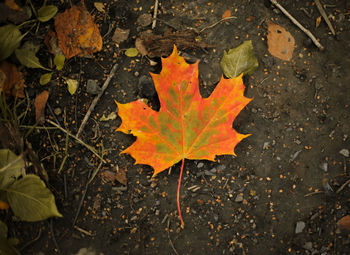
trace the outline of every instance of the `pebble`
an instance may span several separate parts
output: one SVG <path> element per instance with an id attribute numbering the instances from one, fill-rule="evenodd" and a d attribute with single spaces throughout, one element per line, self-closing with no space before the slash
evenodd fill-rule
<path id="1" fill-rule="evenodd" d="M 343 149 L 338 152 L 345 157 L 349 157 L 349 150 L 347 149 Z"/>
<path id="2" fill-rule="evenodd" d="M 213 215 L 215 222 L 218 222 L 219 217 L 217 216 L 219 215 L 215 214 Z"/>
<path id="3" fill-rule="evenodd" d="M 91 95 L 96 95 L 101 91 L 101 87 L 99 86 L 95 80 L 89 79 L 87 82 L 87 93 L 89 93 Z"/>
<path id="4" fill-rule="evenodd" d="M 329 171 L 328 170 L 328 163 L 324 162 L 320 165 L 320 168 L 325 172 Z"/>
<path id="5" fill-rule="evenodd" d="M 304 249 L 311 251 L 313 250 L 313 247 L 312 242 L 306 242 L 303 246 Z"/>
<path id="6" fill-rule="evenodd" d="M 252 113 L 257 113 L 257 109 L 253 108 L 251 110 Z"/>
<path id="7" fill-rule="evenodd" d="M 56 115 L 60 115 L 62 113 L 62 109 L 58 107 L 54 109 L 55 116 Z"/>
<path id="8" fill-rule="evenodd" d="M 197 168 L 202 168 L 204 165 L 204 163 L 200 162 L 197 164 Z"/>
<path id="9" fill-rule="evenodd" d="M 296 224 L 295 233 L 297 234 L 301 233 L 304 229 L 306 225 L 305 222 L 301 221 L 298 221 Z"/>
<path id="10" fill-rule="evenodd" d="M 244 198 L 243 199 L 243 195 L 244 194 L 240 193 L 236 196 L 235 201 L 235 202 L 240 203 L 238 202 L 242 202 Z"/>

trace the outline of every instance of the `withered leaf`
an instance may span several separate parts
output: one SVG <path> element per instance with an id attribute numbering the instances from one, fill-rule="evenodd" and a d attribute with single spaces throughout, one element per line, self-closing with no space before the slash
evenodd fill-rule
<path id="1" fill-rule="evenodd" d="M 85 7 L 86 6 L 73 6 L 72 8 L 68 9 L 64 12 L 59 14 L 55 17 L 55 28 L 57 36 L 58 41 L 58 45 L 67 59 L 77 55 L 78 56 L 89 56 L 93 53 L 100 51 L 102 48 L 102 38 L 100 34 L 99 30 L 97 26 L 94 22 L 92 17 Z"/>
<path id="2" fill-rule="evenodd" d="M 3 75 L 2 74 L 2 79 L 4 79 L 3 84 L 2 90 L 4 91 L 5 95 L 11 95 L 15 97 L 22 98 L 26 97 L 25 96 L 24 91 L 25 85 L 23 77 L 23 74 L 19 71 L 18 70 L 16 66 L 5 61 L 0 64 L 0 70 L 2 71 Z"/>
<path id="3" fill-rule="evenodd" d="M 127 39 L 129 35 L 130 31 L 130 29 L 125 29 L 125 30 L 120 28 L 116 28 L 116 29 L 112 38 L 113 42 L 117 43 L 119 44 Z"/>
<path id="4" fill-rule="evenodd" d="M 343 217 L 337 222 L 337 224 L 340 230 L 343 230 L 350 231 L 350 215 L 347 215 Z"/>
<path id="5" fill-rule="evenodd" d="M 272 55 L 283 60 L 290 61 L 292 58 L 293 53 L 295 45 L 295 40 L 293 36 L 286 30 L 282 27 L 272 22 L 270 22 L 268 26 L 268 33 L 267 38 L 268 50 L 271 54 Z"/>
<path id="6" fill-rule="evenodd" d="M 38 123 L 42 125 L 45 121 L 45 111 L 46 103 L 48 99 L 49 95 L 49 91 L 45 90 L 36 96 L 34 103 L 35 108 L 36 120 Z"/>

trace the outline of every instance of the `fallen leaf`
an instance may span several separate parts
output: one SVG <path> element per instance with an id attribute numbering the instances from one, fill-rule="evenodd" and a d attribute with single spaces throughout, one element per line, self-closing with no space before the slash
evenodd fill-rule
<path id="1" fill-rule="evenodd" d="M 318 28 L 322 20 L 322 16 L 318 16 L 320 17 L 317 17 L 315 24 L 316 28 Z"/>
<path id="2" fill-rule="evenodd" d="M 272 22 L 271 21 L 268 25 L 268 33 L 267 38 L 268 50 L 271 54 L 272 55 L 283 60 L 290 61 L 292 58 L 293 53 L 295 45 L 295 40 L 293 36 L 287 31 L 282 27 Z"/>
<path id="3" fill-rule="evenodd" d="M 62 50 L 58 47 L 58 42 L 56 33 L 54 31 L 50 30 L 46 36 L 44 40 L 44 43 L 47 47 L 50 53 L 51 53 L 56 56 L 57 55 L 63 55 L 63 54 Z"/>
<path id="4" fill-rule="evenodd" d="M 58 8 L 56 6 L 52 5 L 44 5 L 46 6 L 42 6 L 38 11 L 38 17 L 37 17 L 40 22 L 46 22 L 48 21 L 55 16 L 58 10 Z"/>
<path id="5" fill-rule="evenodd" d="M 231 16 L 231 10 L 227 10 L 223 13 L 222 18 L 223 19 L 227 18 Z"/>
<path id="6" fill-rule="evenodd" d="M 55 55 L 54 60 L 54 64 L 56 65 L 56 69 L 59 71 L 62 70 L 62 69 L 64 65 L 65 60 L 65 56 L 62 54 L 57 54 L 59 55 Z"/>
<path id="7" fill-rule="evenodd" d="M 130 29 L 125 29 L 125 30 L 120 28 L 116 28 L 116 29 L 112 38 L 113 42 L 120 44 L 122 42 L 126 40 L 127 40 L 128 37 L 130 32 Z"/>
<path id="8" fill-rule="evenodd" d="M 85 7 L 84 4 L 82 7 L 74 6 L 62 13 L 58 14 L 55 18 L 55 29 L 57 36 L 58 41 L 58 45 L 67 59 L 77 55 L 78 56 L 89 56 L 93 53 L 100 51 L 102 48 L 102 38 L 100 34 L 99 30 L 97 26 L 94 22 L 92 17 Z"/>
<path id="9" fill-rule="evenodd" d="M 136 48 L 142 56 L 144 56 L 148 55 L 148 52 L 143 44 L 143 43 L 142 39 L 138 38 L 136 38 L 135 42 L 135 46 Z"/>
<path id="10" fill-rule="evenodd" d="M 20 45 L 20 43 L 24 35 L 22 35 L 17 26 L 10 24 L 11 25 L 7 25 L 0 27 L 0 61 L 1 61 L 5 59 L 11 55 Z"/>
<path id="11" fill-rule="evenodd" d="M 34 102 L 36 118 L 36 122 L 41 125 L 45 122 L 45 109 L 47 101 L 49 96 L 49 92 L 45 90 L 38 95 L 37 95 Z"/>
<path id="12" fill-rule="evenodd" d="M 139 25 L 145 27 L 151 24 L 152 22 L 152 15 L 150 14 L 144 14 L 140 15 L 137 19 L 138 26 Z"/>
<path id="13" fill-rule="evenodd" d="M 1 89 L 2 90 L 4 91 L 5 95 L 11 95 L 15 97 L 22 98 L 26 97 L 25 96 L 24 90 L 25 86 L 23 75 L 17 68 L 16 66 L 5 61 L 4 61 L 0 63 L 0 69 L 2 73 L 3 85 Z"/>
<path id="14" fill-rule="evenodd" d="M 68 90 L 71 95 L 74 95 L 78 87 L 78 81 L 73 79 L 66 79 L 66 82 L 68 86 Z"/>
<path id="15" fill-rule="evenodd" d="M 100 119 L 100 121 L 107 121 L 116 119 L 117 115 L 116 112 L 112 112 L 106 117 L 103 113 L 103 115 Z"/>
<path id="16" fill-rule="evenodd" d="M 124 185 L 127 185 L 127 183 L 126 170 L 121 168 L 117 168 L 115 178 L 116 176 L 117 181 Z"/>
<path id="17" fill-rule="evenodd" d="M 94 2 L 94 7 L 99 11 L 104 13 L 105 11 L 105 7 L 103 3 L 101 2 Z"/>
<path id="18" fill-rule="evenodd" d="M 22 8 L 17 5 L 15 1 L 16 0 L 5 0 L 5 5 L 9 7 L 10 9 L 18 11 L 22 11 Z"/>
<path id="19" fill-rule="evenodd" d="M 337 223 L 339 229 L 342 230 L 350 231 L 350 215 L 345 215 L 347 216 L 342 217 Z"/>
<path id="20" fill-rule="evenodd" d="M 194 64 L 187 64 L 183 58 L 179 56 L 175 46 L 174 50 L 170 57 L 162 59 L 163 68 L 160 74 L 151 74 L 160 100 L 160 111 L 156 112 L 150 108 L 141 100 L 125 104 L 117 103 L 122 123 L 117 130 L 137 136 L 136 142 L 121 153 L 129 153 L 136 160 L 135 164 L 144 164 L 151 165 L 154 169 L 154 176 L 183 159 L 204 159 L 214 161 L 216 155 L 234 154 L 234 147 L 243 139 L 248 136 L 240 134 L 232 128 L 232 124 L 238 113 L 252 100 L 243 96 L 244 88 L 242 76 L 232 79 L 226 79 L 222 78 L 209 98 L 202 98 L 199 92 L 198 75 L 198 62 Z"/>
<path id="21" fill-rule="evenodd" d="M 227 54 L 225 50 L 222 59 L 220 63 L 222 70 L 226 77 L 230 78 L 234 78 L 241 74 L 252 74 L 258 66 L 258 62 L 254 54 L 254 50 L 253 48 L 252 41 L 248 40 L 243 43 L 237 47 L 229 50 Z"/>
<path id="22" fill-rule="evenodd" d="M 25 66 L 31 68 L 39 68 L 50 71 L 50 69 L 44 67 L 40 64 L 39 59 L 35 56 L 38 51 L 40 47 L 39 45 L 35 45 L 35 44 L 29 41 L 28 41 L 24 43 L 24 45 L 19 49 L 15 49 L 15 54 L 20 63 Z"/>
<path id="23" fill-rule="evenodd" d="M 137 49 L 135 48 L 130 48 L 126 50 L 125 55 L 129 57 L 136 57 L 138 54 L 139 53 Z"/>
<path id="24" fill-rule="evenodd" d="M 51 80 L 53 73 L 54 72 L 49 72 L 51 73 L 46 73 L 42 75 L 41 76 L 39 81 L 40 85 L 44 85 L 48 84 Z"/>

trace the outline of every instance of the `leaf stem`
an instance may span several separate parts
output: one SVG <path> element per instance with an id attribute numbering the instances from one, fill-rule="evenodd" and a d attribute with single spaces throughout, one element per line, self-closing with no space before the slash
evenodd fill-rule
<path id="1" fill-rule="evenodd" d="M 179 178 L 178 182 L 177 195 L 177 204 L 178 212 L 180 219 L 181 223 L 181 227 L 183 230 L 184 226 L 184 222 L 181 214 L 180 203 L 180 190 L 182 177 L 184 166 L 184 159 L 183 157 L 182 162 Z"/>

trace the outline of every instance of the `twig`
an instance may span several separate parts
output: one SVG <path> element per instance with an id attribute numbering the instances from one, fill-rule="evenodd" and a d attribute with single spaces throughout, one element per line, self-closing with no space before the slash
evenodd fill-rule
<path id="1" fill-rule="evenodd" d="M 229 20 L 230 19 L 234 19 L 238 17 L 235 16 L 229 16 L 231 17 L 227 17 L 222 19 L 218 21 L 213 24 L 203 28 L 198 32 L 200 33 L 206 30 L 207 29 L 211 28 L 215 26 L 223 21 Z"/>
<path id="2" fill-rule="evenodd" d="M 167 227 L 167 232 L 170 245 L 171 246 L 173 250 L 176 255 L 179 255 L 175 248 L 173 243 L 170 237 L 169 229 L 170 225 L 170 218 L 168 218 Z"/>
<path id="3" fill-rule="evenodd" d="M 152 24 L 152 28 L 153 30 L 156 26 L 157 15 L 158 9 L 158 0 L 155 0 L 154 9 L 153 20 Z"/>
<path id="4" fill-rule="evenodd" d="M 105 81 L 99 93 L 94 99 L 91 104 L 80 126 L 76 135 L 76 137 L 77 139 L 80 135 L 86 124 L 86 123 L 95 107 L 97 103 L 101 97 L 105 90 L 108 86 L 111 80 L 114 76 L 118 66 L 118 64 L 115 64 L 112 68 L 109 75 Z"/>
<path id="5" fill-rule="evenodd" d="M 90 169 L 87 181 L 86 182 L 85 188 L 80 202 L 78 208 L 73 222 L 73 226 L 76 227 L 75 224 L 76 222 L 82 207 L 87 191 L 89 184 L 89 180 L 91 172 L 91 169 Z"/>
<path id="6" fill-rule="evenodd" d="M 24 250 L 29 246 L 35 242 L 40 239 L 42 232 L 41 228 L 39 228 L 39 232 L 37 236 L 32 240 L 25 244 L 24 246 L 19 249 L 20 251 Z"/>
<path id="7" fill-rule="evenodd" d="M 341 192 L 349 183 L 350 185 L 350 179 L 346 181 L 336 192 L 337 194 Z"/>
<path id="8" fill-rule="evenodd" d="M 314 0 L 315 3 L 321 15 L 327 24 L 329 28 L 330 29 L 332 34 L 335 35 L 335 31 L 329 19 L 328 18 L 326 13 L 321 4 L 319 0 Z"/>
<path id="9" fill-rule="evenodd" d="M 317 191 L 309 193 L 305 195 L 303 196 L 306 197 L 307 197 L 318 194 L 322 194 L 325 192 L 323 191 Z"/>
<path id="10" fill-rule="evenodd" d="M 77 226 L 74 226 L 75 229 L 84 234 L 90 236 L 95 236 L 95 234 L 92 234 L 86 230 L 83 229 Z"/>
<path id="11" fill-rule="evenodd" d="M 50 224 L 49 222 L 50 229 L 52 236 L 53 241 L 56 247 L 58 254 L 60 254 L 60 250 L 57 242 L 55 236 L 53 228 L 53 221 L 54 220 L 50 219 Z"/>
<path id="12" fill-rule="evenodd" d="M 88 149 L 100 159 L 105 163 L 107 162 L 103 159 L 103 157 L 98 154 L 93 147 L 89 145 L 84 142 L 79 138 L 76 136 L 75 136 L 68 131 L 64 129 L 54 122 L 49 119 L 46 119 L 47 122 L 59 129 L 74 139 L 79 143 L 84 146 Z"/>
<path id="13" fill-rule="evenodd" d="M 284 15 L 285 15 L 309 37 L 318 48 L 322 51 L 324 50 L 324 48 L 311 32 L 303 26 L 282 6 L 275 0 L 270 0 L 275 6 L 281 10 Z"/>

